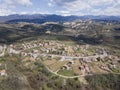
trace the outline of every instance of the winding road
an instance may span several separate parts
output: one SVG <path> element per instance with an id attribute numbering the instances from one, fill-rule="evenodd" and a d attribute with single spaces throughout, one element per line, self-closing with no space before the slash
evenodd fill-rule
<path id="1" fill-rule="evenodd" d="M 50 69 L 47 67 L 45 68 L 47 68 L 50 73 L 51 71 L 51 73 L 63 78 L 67 78 L 65 79 L 70 78 L 76 78 L 80 77 L 89 76 L 94 75 L 92 74 L 83 75 L 73 76 L 67 76 L 61 75 L 56 72 L 54 72 Z"/>

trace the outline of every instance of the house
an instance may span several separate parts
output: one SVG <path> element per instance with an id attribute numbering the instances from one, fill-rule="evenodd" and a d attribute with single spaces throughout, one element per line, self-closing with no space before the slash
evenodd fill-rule
<path id="1" fill-rule="evenodd" d="M 67 65 L 65 65 L 60 69 L 65 70 L 69 70 L 71 68 Z"/>
<path id="2" fill-rule="evenodd" d="M 71 60 L 67 63 L 70 64 L 74 64 L 74 62 L 75 61 Z"/>
<path id="3" fill-rule="evenodd" d="M 83 66 L 79 67 L 79 68 L 83 74 L 85 74 L 85 70 L 86 71 L 84 66 Z"/>
<path id="4" fill-rule="evenodd" d="M 71 60 L 66 64 L 70 67 L 73 63 L 74 65 L 74 61 L 72 60 Z"/>
<path id="5" fill-rule="evenodd" d="M 33 50 L 33 53 L 38 53 L 40 51 L 38 50 Z"/>
<path id="6" fill-rule="evenodd" d="M 32 54 L 32 56 L 35 60 L 38 56 L 38 54 Z"/>
<path id="7" fill-rule="evenodd" d="M 95 62 L 97 62 L 98 61 L 96 57 L 92 57 L 91 60 Z"/>
<path id="8" fill-rule="evenodd" d="M 112 69 L 112 68 L 116 68 L 116 65 L 112 63 L 110 65 L 109 63 L 109 68 Z"/>
<path id="9" fill-rule="evenodd" d="M 83 70 L 85 68 L 82 66 L 77 67 L 81 70 Z"/>
<path id="10" fill-rule="evenodd" d="M 0 70 L 0 76 L 7 76 L 6 70 Z"/>
<path id="11" fill-rule="evenodd" d="M 86 63 L 88 63 L 92 62 L 92 58 L 88 58 L 84 59 L 85 64 Z"/>
<path id="12" fill-rule="evenodd" d="M 108 71 L 110 71 L 108 67 L 104 65 L 100 65 L 99 67 L 103 70 L 110 72 Z"/>
<path id="13" fill-rule="evenodd" d="M 90 69 L 87 64 L 86 66 L 85 64 L 85 69 L 87 73 L 90 73 Z"/>
<path id="14" fill-rule="evenodd" d="M 21 52 L 21 56 L 25 56 L 24 57 L 28 55 L 27 53 L 23 52 Z"/>

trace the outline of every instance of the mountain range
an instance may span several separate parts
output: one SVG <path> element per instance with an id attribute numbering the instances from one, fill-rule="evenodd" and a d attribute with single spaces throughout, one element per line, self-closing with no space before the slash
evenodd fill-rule
<path id="1" fill-rule="evenodd" d="M 72 16 L 74 15 L 70 16 L 64 16 L 52 14 L 51 15 L 45 14 L 36 14 L 30 15 L 26 14 L 22 15 L 17 14 L 13 14 L 13 15 L 4 16 L 0 16 L 0 23 L 7 22 L 25 22 L 40 23 L 52 21 L 55 22 L 60 22 L 71 21 L 80 19 L 85 20 L 91 19 L 94 20 L 105 20 L 109 21 L 107 20 L 112 21 L 120 21 L 120 16 L 109 16 L 101 15 L 97 16 L 91 15 L 77 16 Z"/>

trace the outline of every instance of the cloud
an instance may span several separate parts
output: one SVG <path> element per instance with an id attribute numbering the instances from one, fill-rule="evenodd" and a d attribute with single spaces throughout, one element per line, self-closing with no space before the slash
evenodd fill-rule
<path id="1" fill-rule="evenodd" d="M 70 1 L 70 3 L 78 0 L 50 0 L 50 2 L 58 5 L 64 5 L 65 3 L 69 3 Z"/>
<path id="2" fill-rule="evenodd" d="M 120 15 L 120 10 L 119 12 L 120 8 L 120 0 L 50 0 L 51 3 L 58 6 L 59 7 L 63 8 L 63 10 L 71 12 L 69 14 L 81 15 L 86 14 L 84 15 L 88 14 L 91 15 L 89 14 L 94 15 Z M 63 13 L 61 12 L 61 14 L 65 14 Z"/>
<path id="3" fill-rule="evenodd" d="M 90 5 L 85 2 L 80 0 L 77 0 L 71 3 L 70 1 L 70 3 L 66 3 L 64 7 L 66 9 L 69 11 L 74 11 L 74 12 L 82 10 L 86 10 L 91 8 Z"/>
<path id="4" fill-rule="evenodd" d="M 32 2 L 29 0 L 16 0 L 18 4 L 25 5 L 32 5 Z"/>
<path id="5" fill-rule="evenodd" d="M 52 14 L 50 12 L 46 10 L 47 11 L 34 11 L 30 13 L 32 14 Z M 29 15 L 29 12 L 28 13 Z"/>
<path id="6" fill-rule="evenodd" d="M 10 5 L 14 5 L 18 4 L 23 5 L 28 5 L 26 6 L 31 5 L 32 5 L 32 2 L 29 0 L 0 0 L 4 3 Z"/>
<path id="7" fill-rule="evenodd" d="M 114 3 L 115 0 L 88 0 L 88 3 L 92 6 L 98 6 L 109 5 L 113 3 Z"/>
<path id="8" fill-rule="evenodd" d="M 48 3 L 48 6 L 52 7 L 54 5 L 52 3 Z"/>
<path id="9" fill-rule="evenodd" d="M 56 13 L 61 14 L 64 16 L 68 16 L 71 15 L 69 11 L 62 10 L 60 11 L 56 11 Z"/>
<path id="10" fill-rule="evenodd" d="M 43 5 L 43 6 L 41 4 L 41 8 L 42 6 L 43 8 L 39 9 L 41 10 L 43 9 L 44 14 L 45 8 L 46 10 L 50 10 L 52 11 L 48 11 L 52 13 L 64 15 L 64 16 L 69 15 L 120 15 L 120 0 L 46 0 L 45 3 L 46 1 L 48 5 L 47 6 L 49 7 L 44 7 L 44 4 Z M 38 7 L 39 6 L 34 6 L 33 3 L 37 3 L 37 0 L 32 0 L 34 1 L 30 0 L 0 0 L 0 15 L 6 15 L 16 13 L 18 8 L 21 6 L 31 7 L 32 4 L 32 7 Z M 28 13 L 33 13 L 28 11 L 23 12 L 21 12 L 25 10 L 23 10 L 18 13 L 23 13 L 23 14 L 27 12 Z M 40 10 L 36 10 L 32 12 L 37 13 L 41 13 L 43 12 L 39 12 L 39 11 Z M 45 0 L 40 0 L 40 2 L 39 3 L 43 1 Z M 35 8 L 31 8 L 33 9 Z M 29 10 L 31 11 L 33 10 Z M 48 13 L 47 11 L 46 13 Z M 16 11 L 13 11 L 14 10 Z"/>
<path id="11" fill-rule="evenodd" d="M 29 0 L 0 0 L 0 16 L 4 15 L 15 14 L 17 13 L 13 11 L 11 10 L 15 8 L 19 5 L 28 6 L 32 5 L 32 2 Z"/>
<path id="12" fill-rule="evenodd" d="M 16 14 L 16 12 L 9 10 L 4 9 L 0 9 L 0 16 L 2 16 L 12 14 Z"/>

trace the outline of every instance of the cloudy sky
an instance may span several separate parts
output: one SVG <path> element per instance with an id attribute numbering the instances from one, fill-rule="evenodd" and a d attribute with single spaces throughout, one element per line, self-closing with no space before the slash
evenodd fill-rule
<path id="1" fill-rule="evenodd" d="M 0 16 L 12 14 L 57 14 L 66 16 L 67 15 L 115 15 L 120 16 L 120 0 L 0 0 Z"/>

